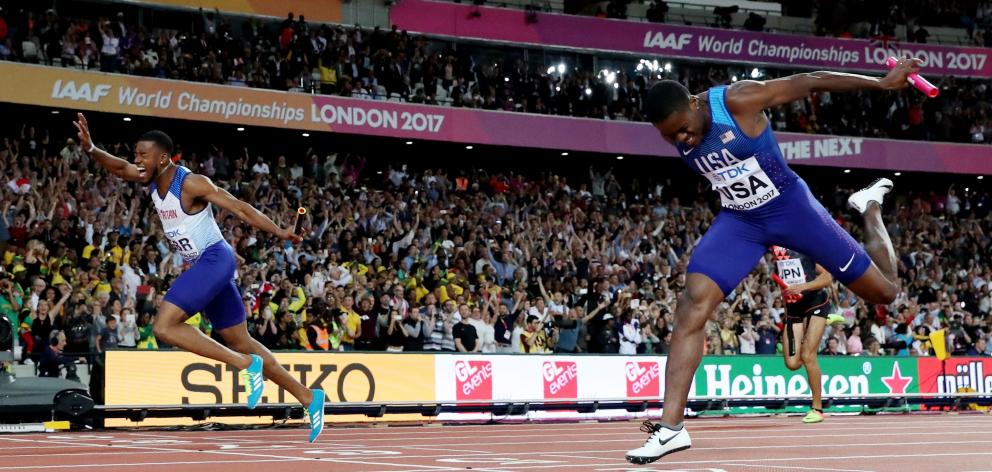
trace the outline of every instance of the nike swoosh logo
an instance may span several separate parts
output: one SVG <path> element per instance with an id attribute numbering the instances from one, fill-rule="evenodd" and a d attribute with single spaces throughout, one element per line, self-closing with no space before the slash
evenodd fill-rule
<path id="1" fill-rule="evenodd" d="M 844 266 L 840 268 L 840 272 L 845 272 L 849 267 L 853 261 L 855 257 L 856 253 L 854 253 L 849 260 Z"/>
<path id="2" fill-rule="evenodd" d="M 672 431 L 676 434 L 674 434 L 670 437 L 666 439 L 663 439 L 659 438 L 658 440 L 661 445 L 665 445 L 680 434 L 682 430 L 678 430 L 680 431 Z"/>
<path id="3" fill-rule="evenodd" d="M 683 155 L 687 156 L 688 155 L 692 152 L 693 152 L 695 148 L 692 148 L 686 151 L 683 151 Z"/>

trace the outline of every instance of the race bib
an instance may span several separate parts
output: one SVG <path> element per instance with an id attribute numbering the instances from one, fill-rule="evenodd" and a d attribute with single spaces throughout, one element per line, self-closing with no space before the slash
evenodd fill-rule
<path id="1" fill-rule="evenodd" d="M 729 209 L 744 211 L 759 208 L 781 194 L 761 167 L 754 156 L 748 159 L 729 166 L 720 168 L 703 174 L 711 183 L 714 190 L 720 194 L 722 206 Z"/>
<path id="2" fill-rule="evenodd" d="M 806 276 L 800 259 L 786 259 L 776 261 L 779 276 L 789 285 L 794 285 L 801 284 L 806 282 Z"/>
<path id="3" fill-rule="evenodd" d="M 180 226 L 166 232 L 166 235 L 170 242 L 173 252 L 179 253 L 185 261 L 195 260 L 199 255 L 199 250 L 192 238 L 186 231 L 185 226 Z"/>

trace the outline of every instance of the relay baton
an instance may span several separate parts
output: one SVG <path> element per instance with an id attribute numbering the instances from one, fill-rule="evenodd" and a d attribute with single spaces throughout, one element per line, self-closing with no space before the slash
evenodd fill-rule
<path id="1" fill-rule="evenodd" d="M 302 226 L 304 218 L 307 212 L 306 208 L 302 207 L 298 207 L 298 214 L 295 225 L 294 234 L 300 235 L 302 230 Z"/>
<path id="2" fill-rule="evenodd" d="M 771 277 L 775 283 L 779 285 L 783 290 L 788 289 L 788 285 L 776 274 L 772 274 Z"/>
<path id="3" fill-rule="evenodd" d="M 930 98 L 938 97 L 939 89 L 917 73 L 912 73 L 907 76 L 907 81 Z M 896 58 L 891 56 L 887 58 L 886 63 L 889 69 L 895 68 L 898 62 Z"/>
<path id="4" fill-rule="evenodd" d="M 773 273 L 771 276 L 772 280 L 777 284 L 778 284 L 783 291 L 788 289 L 789 286 L 776 274 Z M 793 303 L 798 301 L 802 299 L 802 294 L 795 296 L 795 299 L 791 302 L 787 299 L 791 297 L 785 297 L 787 303 Z"/>

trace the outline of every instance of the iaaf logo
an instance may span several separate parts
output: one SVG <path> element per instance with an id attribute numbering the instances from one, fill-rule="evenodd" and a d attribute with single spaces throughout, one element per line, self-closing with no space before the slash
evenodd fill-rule
<path id="1" fill-rule="evenodd" d="M 660 396 L 660 367 L 658 362 L 626 362 L 627 397 L 656 397 Z"/>
<path id="2" fill-rule="evenodd" d="M 544 398 L 548 399 L 551 398 L 574 399 L 578 397 L 577 380 L 578 375 L 577 364 L 574 362 L 567 362 L 560 361 L 556 362 L 543 362 L 543 368 L 544 390 Z"/>
<path id="3" fill-rule="evenodd" d="M 69 99 L 75 101 L 83 100 L 94 103 L 98 102 L 102 98 L 110 94 L 111 85 L 107 84 L 98 84 L 92 87 L 87 81 L 77 86 L 74 81 L 68 81 L 63 86 L 63 82 L 60 78 L 54 84 L 51 97 L 57 99 Z"/>
<path id="4" fill-rule="evenodd" d="M 488 400 L 492 399 L 492 365 L 490 361 L 458 361 L 455 363 L 456 393 L 457 400 Z"/>
<path id="5" fill-rule="evenodd" d="M 961 389 L 968 388 L 973 389 L 978 393 L 992 393 L 992 374 L 986 374 L 983 361 L 970 361 L 964 364 L 960 364 L 954 367 L 954 372 L 949 372 L 948 375 L 937 375 L 937 393 L 956 393 Z"/>
<path id="6" fill-rule="evenodd" d="M 663 32 L 655 32 L 647 31 L 644 38 L 643 46 L 647 48 L 653 48 L 682 50 L 692 39 L 693 35 L 689 33 L 677 34 L 673 32 L 667 35 Z"/>

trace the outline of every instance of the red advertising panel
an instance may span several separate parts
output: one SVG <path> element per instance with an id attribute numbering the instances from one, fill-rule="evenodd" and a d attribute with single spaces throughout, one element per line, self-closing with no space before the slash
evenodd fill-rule
<path id="1" fill-rule="evenodd" d="M 492 362 L 488 361 L 475 361 L 471 360 L 465 361 L 460 360 L 456 362 L 454 373 L 456 381 L 456 396 L 457 400 L 492 400 L 493 382 L 493 369 Z"/>
<path id="2" fill-rule="evenodd" d="M 542 367 L 545 399 L 574 399 L 578 398 L 578 366 L 576 362 L 566 361 L 545 361 Z"/>

